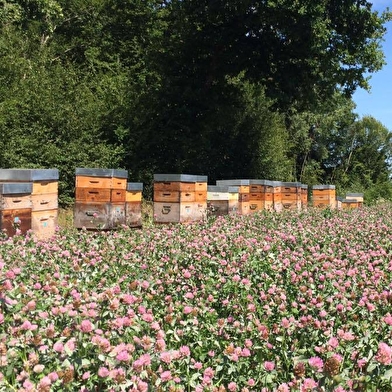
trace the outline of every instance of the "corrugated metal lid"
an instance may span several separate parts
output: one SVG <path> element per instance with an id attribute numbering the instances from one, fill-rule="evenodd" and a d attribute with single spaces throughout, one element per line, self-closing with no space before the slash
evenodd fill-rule
<path id="1" fill-rule="evenodd" d="M 59 173 L 58 169 L 21 169 L 13 168 L 11 169 L 0 169 L 0 181 L 36 181 L 55 180 L 59 180 Z"/>
<path id="2" fill-rule="evenodd" d="M 207 191 L 209 192 L 224 193 L 237 193 L 239 192 L 239 188 L 234 186 L 224 186 L 212 185 L 207 187 Z"/>
<path id="3" fill-rule="evenodd" d="M 207 182 L 209 177 L 201 175 L 179 174 L 154 174 L 154 181 L 157 182 L 187 182 L 191 183 L 202 182 Z"/>
<path id="4" fill-rule="evenodd" d="M 97 168 L 76 168 L 75 173 L 76 176 L 88 176 L 92 177 L 111 178 L 113 177 L 118 178 L 128 178 L 128 171 L 123 169 L 117 169 Z"/>
<path id="5" fill-rule="evenodd" d="M 13 183 L 0 183 L 0 194 L 6 195 L 7 194 L 31 194 L 33 185 L 32 182 L 26 183 L 20 182 L 17 182 Z"/>
<path id="6" fill-rule="evenodd" d="M 316 189 L 317 191 L 317 189 L 321 190 L 326 189 L 335 189 L 335 185 L 314 185 L 313 184 L 312 189 Z"/>
<path id="7" fill-rule="evenodd" d="M 218 180 L 216 181 L 216 185 L 221 186 L 249 186 L 250 184 L 250 179 L 231 179 L 227 180 Z"/>
<path id="8" fill-rule="evenodd" d="M 137 182 L 128 182 L 127 185 L 127 191 L 142 191 L 143 189 L 143 183 Z"/>
<path id="9" fill-rule="evenodd" d="M 362 197 L 365 195 L 362 193 L 346 193 L 346 198 L 349 197 Z"/>
<path id="10" fill-rule="evenodd" d="M 301 185 L 301 183 L 299 182 L 281 182 L 281 186 L 292 187 L 300 187 Z"/>
<path id="11" fill-rule="evenodd" d="M 261 185 L 270 186 L 274 186 L 274 181 L 261 179 L 251 179 L 250 182 L 251 185 Z"/>

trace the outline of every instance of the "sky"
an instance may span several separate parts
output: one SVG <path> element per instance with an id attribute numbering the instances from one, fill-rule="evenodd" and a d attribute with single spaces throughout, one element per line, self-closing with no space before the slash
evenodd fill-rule
<path id="1" fill-rule="evenodd" d="M 392 132 L 392 22 L 388 22 L 386 25 L 387 31 L 383 45 L 383 50 L 387 64 L 381 70 L 373 74 L 369 82 L 371 88 L 370 93 L 362 89 L 357 90 L 353 97 L 354 102 L 357 106 L 354 112 L 358 114 L 360 118 L 368 115 L 372 116 L 379 121 Z M 380 11 L 384 11 L 388 5 L 392 11 L 392 0 L 373 0 L 372 2 L 375 10 Z"/>

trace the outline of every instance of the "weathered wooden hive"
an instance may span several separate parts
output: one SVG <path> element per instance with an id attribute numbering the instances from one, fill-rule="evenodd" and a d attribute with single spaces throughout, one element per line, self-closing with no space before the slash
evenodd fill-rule
<path id="1" fill-rule="evenodd" d="M 323 209 L 328 208 L 332 209 L 336 209 L 337 204 L 336 197 L 336 192 L 335 185 L 312 185 L 312 203 L 313 207 Z"/>
<path id="2" fill-rule="evenodd" d="M 189 223 L 204 220 L 207 214 L 207 176 L 184 174 L 154 174 L 153 205 L 154 223 Z"/>
<path id="3" fill-rule="evenodd" d="M 207 187 L 207 204 L 208 214 L 212 216 L 216 216 L 227 215 L 238 213 L 238 207 L 239 187 L 231 186 L 222 186 L 212 185 Z"/>
<path id="4" fill-rule="evenodd" d="M 0 182 L 17 183 L 31 183 L 32 187 L 31 196 L 31 229 L 35 237 L 39 239 L 47 239 L 53 236 L 55 233 L 58 221 L 58 187 L 59 173 L 58 169 L 0 169 Z"/>
<path id="5" fill-rule="evenodd" d="M 21 234 L 26 234 L 31 228 L 31 224 L 32 202 L 31 198 L 32 188 L 32 183 L 0 183 L 0 230 L 4 231 L 10 237 L 15 235 L 18 229 L 20 230 Z"/>
<path id="6" fill-rule="evenodd" d="M 126 224 L 126 201 L 127 183 L 128 171 L 121 169 L 85 168 L 77 168 L 75 172 L 75 194 L 74 217 L 74 226 L 77 228 L 84 228 L 92 230 L 107 230 L 114 229 L 122 225 Z"/>
<path id="7" fill-rule="evenodd" d="M 143 183 L 135 182 L 128 182 L 126 192 L 126 201 L 125 210 L 126 224 L 130 227 L 142 227 L 142 201 Z"/>
<path id="8" fill-rule="evenodd" d="M 228 180 L 217 180 L 216 183 L 217 186 L 233 186 L 238 187 L 238 213 L 242 215 L 248 215 L 250 212 L 250 179 L 230 179 Z"/>

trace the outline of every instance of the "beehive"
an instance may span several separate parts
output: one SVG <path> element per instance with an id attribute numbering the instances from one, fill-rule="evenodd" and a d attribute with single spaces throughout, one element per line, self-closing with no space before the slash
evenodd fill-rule
<path id="1" fill-rule="evenodd" d="M 256 212 L 260 210 L 273 210 L 273 186 L 274 182 L 272 181 L 261 179 L 250 179 L 250 208 L 251 212 Z"/>
<path id="2" fill-rule="evenodd" d="M 0 230 L 4 231 L 9 236 L 14 236 L 19 228 L 21 234 L 26 234 L 31 228 L 32 200 L 31 202 L 32 183 L 0 183 Z"/>
<path id="3" fill-rule="evenodd" d="M 154 223 L 189 223 L 203 220 L 207 214 L 207 176 L 183 174 L 154 174 L 154 196 L 153 200 L 154 204 Z"/>
<path id="4" fill-rule="evenodd" d="M 75 194 L 74 217 L 74 226 L 77 228 L 84 228 L 92 230 L 107 230 L 114 229 L 126 223 L 126 209 L 127 183 L 128 171 L 121 169 L 91 168 L 77 168 L 75 172 Z"/>
<path id="5" fill-rule="evenodd" d="M 280 212 L 283 210 L 282 197 L 282 182 L 280 181 L 272 181 L 272 194 L 273 204 L 273 208 L 276 212 Z"/>
<path id="6" fill-rule="evenodd" d="M 243 215 L 247 215 L 251 212 L 250 207 L 250 179 L 232 179 L 230 180 L 217 180 L 216 183 L 217 186 L 229 187 L 238 187 L 238 210 L 239 214 Z"/>
<path id="7" fill-rule="evenodd" d="M 359 202 L 355 199 L 347 199 L 347 198 L 341 200 L 341 208 L 344 210 L 350 210 L 354 209 L 359 208 Z"/>
<path id="8" fill-rule="evenodd" d="M 217 186 L 212 185 L 207 187 L 207 210 L 209 215 L 215 216 L 228 215 L 238 213 L 238 203 L 239 189 L 238 187 L 224 186 Z"/>
<path id="9" fill-rule="evenodd" d="M 126 203 L 125 210 L 126 224 L 130 227 L 142 227 L 142 199 L 143 183 L 128 182 L 126 192 Z"/>
<path id="10" fill-rule="evenodd" d="M 282 205 L 284 210 L 290 210 L 297 211 L 301 210 L 301 183 L 297 182 L 281 182 L 280 191 L 281 189 L 281 199 Z"/>
<path id="11" fill-rule="evenodd" d="M 336 194 L 335 185 L 312 185 L 312 203 L 313 207 L 323 209 L 328 208 L 332 209 L 336 209 Z"/>
<path id="12" fill-rule="evenodd" d="M 346 200 L 353 200 L 357 202 L 357 207 L 360 208 L 363 206 L 364 198 L 364 194 L 362 193 L 346 193 Z"/>
<path id="13" fill-rule="evenodd" d="M 308 205 L 308 185 L 304 184 L 301 184 L 300 188 L 301 198 L 301 208 L 304 210 L 306 210 Z"/>
<path id="14" fill-rule="evenodd" d="M 31 202 L 31 229 L 35 237 L 43 240 L 48 239 L 54 235 L 56 230 L 58 219 L 58 187 L 59 173 L 57 169 L 0 169 L 0 182 L 25 183 L 32 183 Z"/>

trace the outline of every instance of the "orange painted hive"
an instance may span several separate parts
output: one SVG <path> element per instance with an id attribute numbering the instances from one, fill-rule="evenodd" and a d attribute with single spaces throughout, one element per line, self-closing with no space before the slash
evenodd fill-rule
<path id="1" fill-rule="evenodd" d="M 336 197 L 336 192 L 335 185 L 312 185 L 312 203 L 313 207 L 323 209 L 328 208 L 332 209 L 336 209 L 337 204 Z"/>
<path id="2" fill-rule="evenodd" d="M 153 211 L 155 223 L 189 223 L 204 220 L 207 214 L 207 176 L 183 174 L 154 174 L 154 180 Z"/>
<path id="3" fill-rule="evenodd" d="M 77 228 L 84 228 L 92 230 L 110 230 L 126 224 L 126 211 L 127 183 L 128 171 L 121 169 L 91 168 L 77 168 L 75 172 L 75 194 L 74 217 L 74 226 Z"/>

